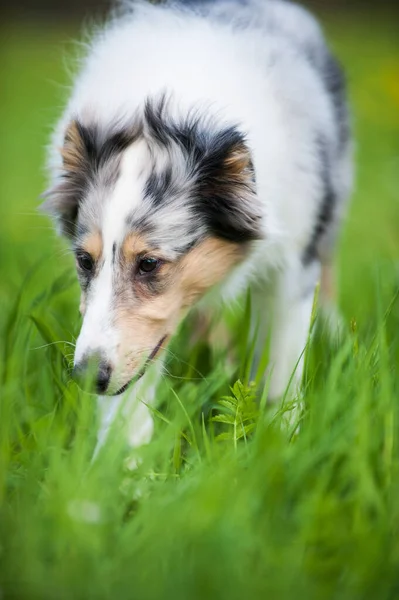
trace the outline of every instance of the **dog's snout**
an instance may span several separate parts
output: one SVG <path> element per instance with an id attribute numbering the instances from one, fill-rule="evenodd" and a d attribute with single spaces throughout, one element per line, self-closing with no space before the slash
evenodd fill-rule
<path id="1" fill-rule="evenodd" d="M 88 357 L 86 355 L 79 363 L 75 364 L 72 374 L 73 377 L 78 384 L 86 389 L 88 388 L 99 393 L 104 393 L 107 391 L 110 381 L 112 373 L 112 366 L 98 352 Z"/>

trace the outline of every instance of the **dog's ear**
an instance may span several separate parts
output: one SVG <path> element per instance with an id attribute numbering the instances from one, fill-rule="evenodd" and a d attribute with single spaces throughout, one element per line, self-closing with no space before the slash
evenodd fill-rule
<path id="1" fill-rule="evenodd" d="M 55 184 L 47 191 L 43 195 L 44 201 L 41 206 L 41 210 L 51 216 L 55 221 L 61 234 L 71 238 L 74 236 L 77 217 L 79 206 L 86 183 L 86 178 L 85 174 L 87 161 L 87 148 L 80 124 L 74 119 L 67 128 L 64 138 L 64 144 L 60 151 L 62 158 L 62 169 Z"/>
<path id="2" fill-rule="evenodd" d="M 243 135 L 234 128 L 229 128 L 215 136 L 208 146 L 207 150 L 199 164 L 197 179 L 198 209 L 210 232 L 217 237 L 233 242 L 242 243 L 261 238 L 261 212 L 256 192 L 255 174 L 250 152 Z"/>

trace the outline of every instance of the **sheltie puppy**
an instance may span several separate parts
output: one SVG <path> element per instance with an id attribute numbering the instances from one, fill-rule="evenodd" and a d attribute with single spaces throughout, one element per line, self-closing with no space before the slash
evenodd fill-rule
<path id="1" fill-rule="evenodd" d="M 62 116 L 54 131 L 49 154 L 50 187 L 43 208 L 54 218 L 60 232 L 70 239 L 82 292 L 80 309 L 84 319 L 75 350 L 74 369 L 77 378 L 95 363 L 95 387 L 103 413 L 99 439 L 100 447 L 123 397 L 129 407 L 129 439 L 133 447 L 149 441 L 154 427 L 147 406 L 153 395 L 141 378 L 149 362 L 161 364 L 163 351 L 182 319 L 198 302 L 205 311 L 251 289 L 254 322 L 260 323 L 258 342 L 260 350 L 270 327 L 270 398 L 279 398 L 290 384 L 294 395 L 300 387 L 304 349 L 307 341 L 315 287 L 322 278 L 322 295 L 328 296 L 334 247 L 352 182 L 351 139 L 343 73 L 327 48 L 318 22 L 302 7 L 284 0 L 199 0 L 155 5 L 130 0 L 91 41 Z M 141 404 L 140 388 L 147 394 Z"/>

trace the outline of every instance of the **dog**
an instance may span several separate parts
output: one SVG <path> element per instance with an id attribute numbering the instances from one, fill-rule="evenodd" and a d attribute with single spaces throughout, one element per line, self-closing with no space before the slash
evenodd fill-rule
<path id="1" fill-rule="evenodd" d="M 290 388 L 292 395 L 299 391 L 316 285 L 322 279 L 322 300 L 330 301 L 334 250 L 352 185 L 352 144 L 344 74 L 327 47 L 319 24 L 307 10 L 286 0 L 199 0 L 160 4 L 130 1 L 114 14 L 106 26 L 95 33 L 74 82 L 66 108 L 53 133 L 49 155 L 49 187 L 43 207 L 72 245 L 82 292 L 80 310 L 84 319 L 75 349 L 74 374 L 79 379 L 94 363 L 96 374 L 94 384 L 102 415 L 97 448 L 101 447 L 123 399 L 128 407 L 130 445 L 138 446 L 149 441 L 154 430 L 150 410 L 165 348 L 182 320 L 194 305 L 206 311 L 233 299 L 249 287 L 253 300 L 253 317 L 258 333 L 258 355 L 265 341 L 264 331 L 270 331 L 270 398 L 279 398 Z M 149 372 L 155 381 L 145 383 Z M 157 366 L 145 373 L 150 362 Z M 140 402 L 145 388 L 145 403 Z"/>

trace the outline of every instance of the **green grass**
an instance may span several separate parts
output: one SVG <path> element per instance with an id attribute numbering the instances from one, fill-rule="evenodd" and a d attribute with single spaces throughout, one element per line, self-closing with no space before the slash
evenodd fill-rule
<path id="1" fill-rule="evenodd" d="M 189 599 L 220 598 L 393 599 L 399 597 L 399 299 L 399 201 L 397 179 L 399 152 L 399 59 L 395 45 L 395 23 L 371 17 L 368 23 L 345 18 L 328 23 L 336 50 L 348 69 L 358 147 L 358 182 L 339 252 L 341 307 L 346 327 L 341 341 L 332 343 L 322 331 L 316 331 L 308 354 L 304 381 L 306 410 L 299 436 L 282 427 L 284 406 L 273 419 L 266 402 L 254 403 L 254 392 L 246 378 L 245 349 L 246 309 L 234 314 L 239 360 L 236 371 L 227 373 L 223 357 L 213 357 L 205 346 L 188 349 L 189 326 L 184 327 L 174 342 L 169 367 L 172 374 L 160 385 L 155 441 L 140 451 L 141 465 L 131 474 L 125 467 L 126 448 L 116 428 L 98 464 L 90 465 L 96 418 L 92 398 L 79 391 L 68 379 L 68 364 L 78 327 L 78 290 L 73 271 L 73 260 L 43 217 L 35 215 L 37 198 L 44 186 L 42 167 L 48 133 L 65 95 L 63 67 L 62 60 L 74 28 L 10 25 L 2 33 L 2 123 L 0 253 L 0 353 L 0 597 L 23 599 L 85 598 Z"/>

